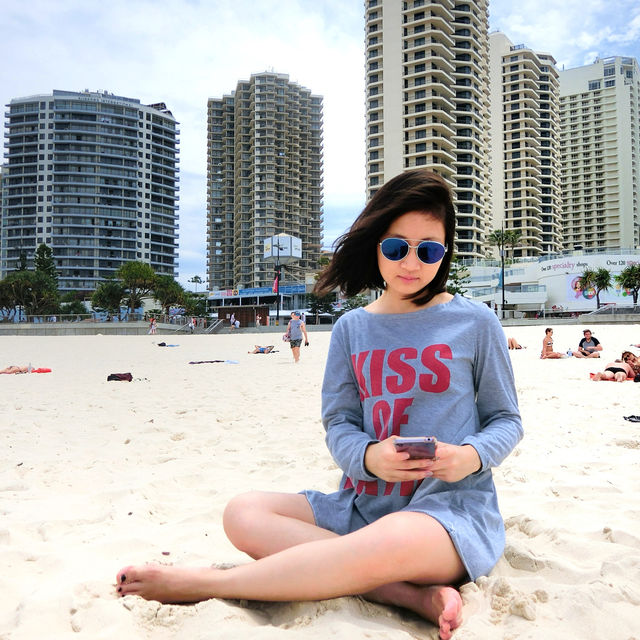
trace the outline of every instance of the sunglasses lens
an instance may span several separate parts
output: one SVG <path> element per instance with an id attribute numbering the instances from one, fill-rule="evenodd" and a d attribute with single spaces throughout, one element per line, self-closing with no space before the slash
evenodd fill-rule
<path id="1" fill-rule="evenodd" d="M 393 261 L 397 261 L 401 260 L 407 256 L 409 248 L 408 243 L 404 240 L 396 238 L 386 238 L 381 243 L 381 250 L 384 257 L 389 260 Z"/>
<path id="2" fill-rule="evenodd" d="M 426 241 L 419 244 L 417 251 L 418 258 L 424 263 L 429 264 L 433 264 L 441 260 L 445 253 L 445 247 L 439 243 L 430 241 Z"/>

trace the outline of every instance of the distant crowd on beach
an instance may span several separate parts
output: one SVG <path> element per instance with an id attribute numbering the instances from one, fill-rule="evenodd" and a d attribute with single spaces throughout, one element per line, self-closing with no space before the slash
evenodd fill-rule
<path id="1" fill-rule="evenodd" d="M 603 349 L 601 342 L 595 337 L 590 329 L 585 329 L 576 349 L 569 348 L 566 353 L 553 350 L 553 328 L 546 328 L 544 336 L 542 340 L 541 359 L 561 359 L 573 357 L 580 358 L 600 358 L 600 353 Z M 640 359 L 633 352 L 625 350 L 618 359 L 608 363 L 602 372 L 591 374 L 592 381 L 612 381 L 623 382 L 630 379 L 640 383 Z M 525 348 L 513 337 L 507 337 L 507 344 L 509 349 L 520 349 Z M 640 344 L 632 344 L 633 348 L 640 348 Z"/>

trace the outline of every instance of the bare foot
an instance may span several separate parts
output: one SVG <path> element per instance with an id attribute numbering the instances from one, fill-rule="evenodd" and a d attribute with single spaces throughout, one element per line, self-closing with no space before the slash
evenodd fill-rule
<path id="1" fill-rule="evenodd" d="M 183 568 L 152 564 L 139 566 L 127 566 L 118 572 L 116 580 L 116 588 L 119 596 L 132 595 L 137 595 L 149 600 L 154 600 L 164 603 L 181 603 L 203 601 L 217 596 L 214 591 L 215 577 L 219 569 L 207 568 Z"/>
<path id="2" fill-rule="evenodd" d="M 449 640 L 452 636 L 452 631 L 462 623 L 462 600 L 460 594 L 455 588 L 443 585 L 425 586 L 407 582 L 398 582 L 382 586 L 362 595 L 366 598 L 383 604 L 388 604 L 405 608 L 411 610 L 439 627 L 439 637 L 443 640 Z"/>
<path id="3" fill-rule="evenodd" d="M 598 381 L 602 380 L 603 376 L 603 374 L 601 373 L 596 373 L 593 378 L 593 381 Z"/>
<path id="4" fill-rule="evenodd" d="M 433 586 L 426 588 L 424 597 L 425 607 L 425 616 L 434 623 L 439 625 L 439 635 L 442 640 L 449 640 L 452 636 L 452 631 L 458 627 L 462 621 L 462 602 L 460 594 L 456 589 L 446 586 Z"/>

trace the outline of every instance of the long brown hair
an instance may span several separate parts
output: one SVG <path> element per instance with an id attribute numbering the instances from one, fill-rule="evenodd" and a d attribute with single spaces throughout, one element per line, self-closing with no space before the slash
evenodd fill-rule
<path id="1" fill-rule="evenodd" d="M 377 253 L 380 240 L 394 220 L 406 213 L 414 211 L 422 212 L 442 222 L 445 230 L 445 243 L 447 250 L 434 279 L 419 291 L 406 297 L 418 306 L 426 304 L 437 294 L 445 291 L 455 241 L 455 211 L 449 186 L 440 175 L 425 169 L 414 169 L 403 173 L 391 179 L 374 195 L 347 232 L 338 239 L 332 261 L 320 276 L 314 288 L 314 294 L 323 295 L 337 287 L 347 296 L 354 296 L 366 289 L 384 288 L 384 282 L 378 268 Z"/>

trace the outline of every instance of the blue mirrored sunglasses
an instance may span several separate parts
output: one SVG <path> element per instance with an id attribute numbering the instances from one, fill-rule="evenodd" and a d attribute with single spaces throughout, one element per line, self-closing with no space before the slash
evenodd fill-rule
<path id="1" fill-rule="evenodd" d="M 408 254 L 410 249 L 415 249 L 418 259 L 425 264 L 433 264 L 439 262 L 444 256 L 448 248 L 437 241 L 423 241 L 416 245 L 410 245 L 407 240 L 399 238 L 387 238 L 379 243 L 382 254 L 386 259 L 393 261 L 399 261 L 404 259 Z"/>

